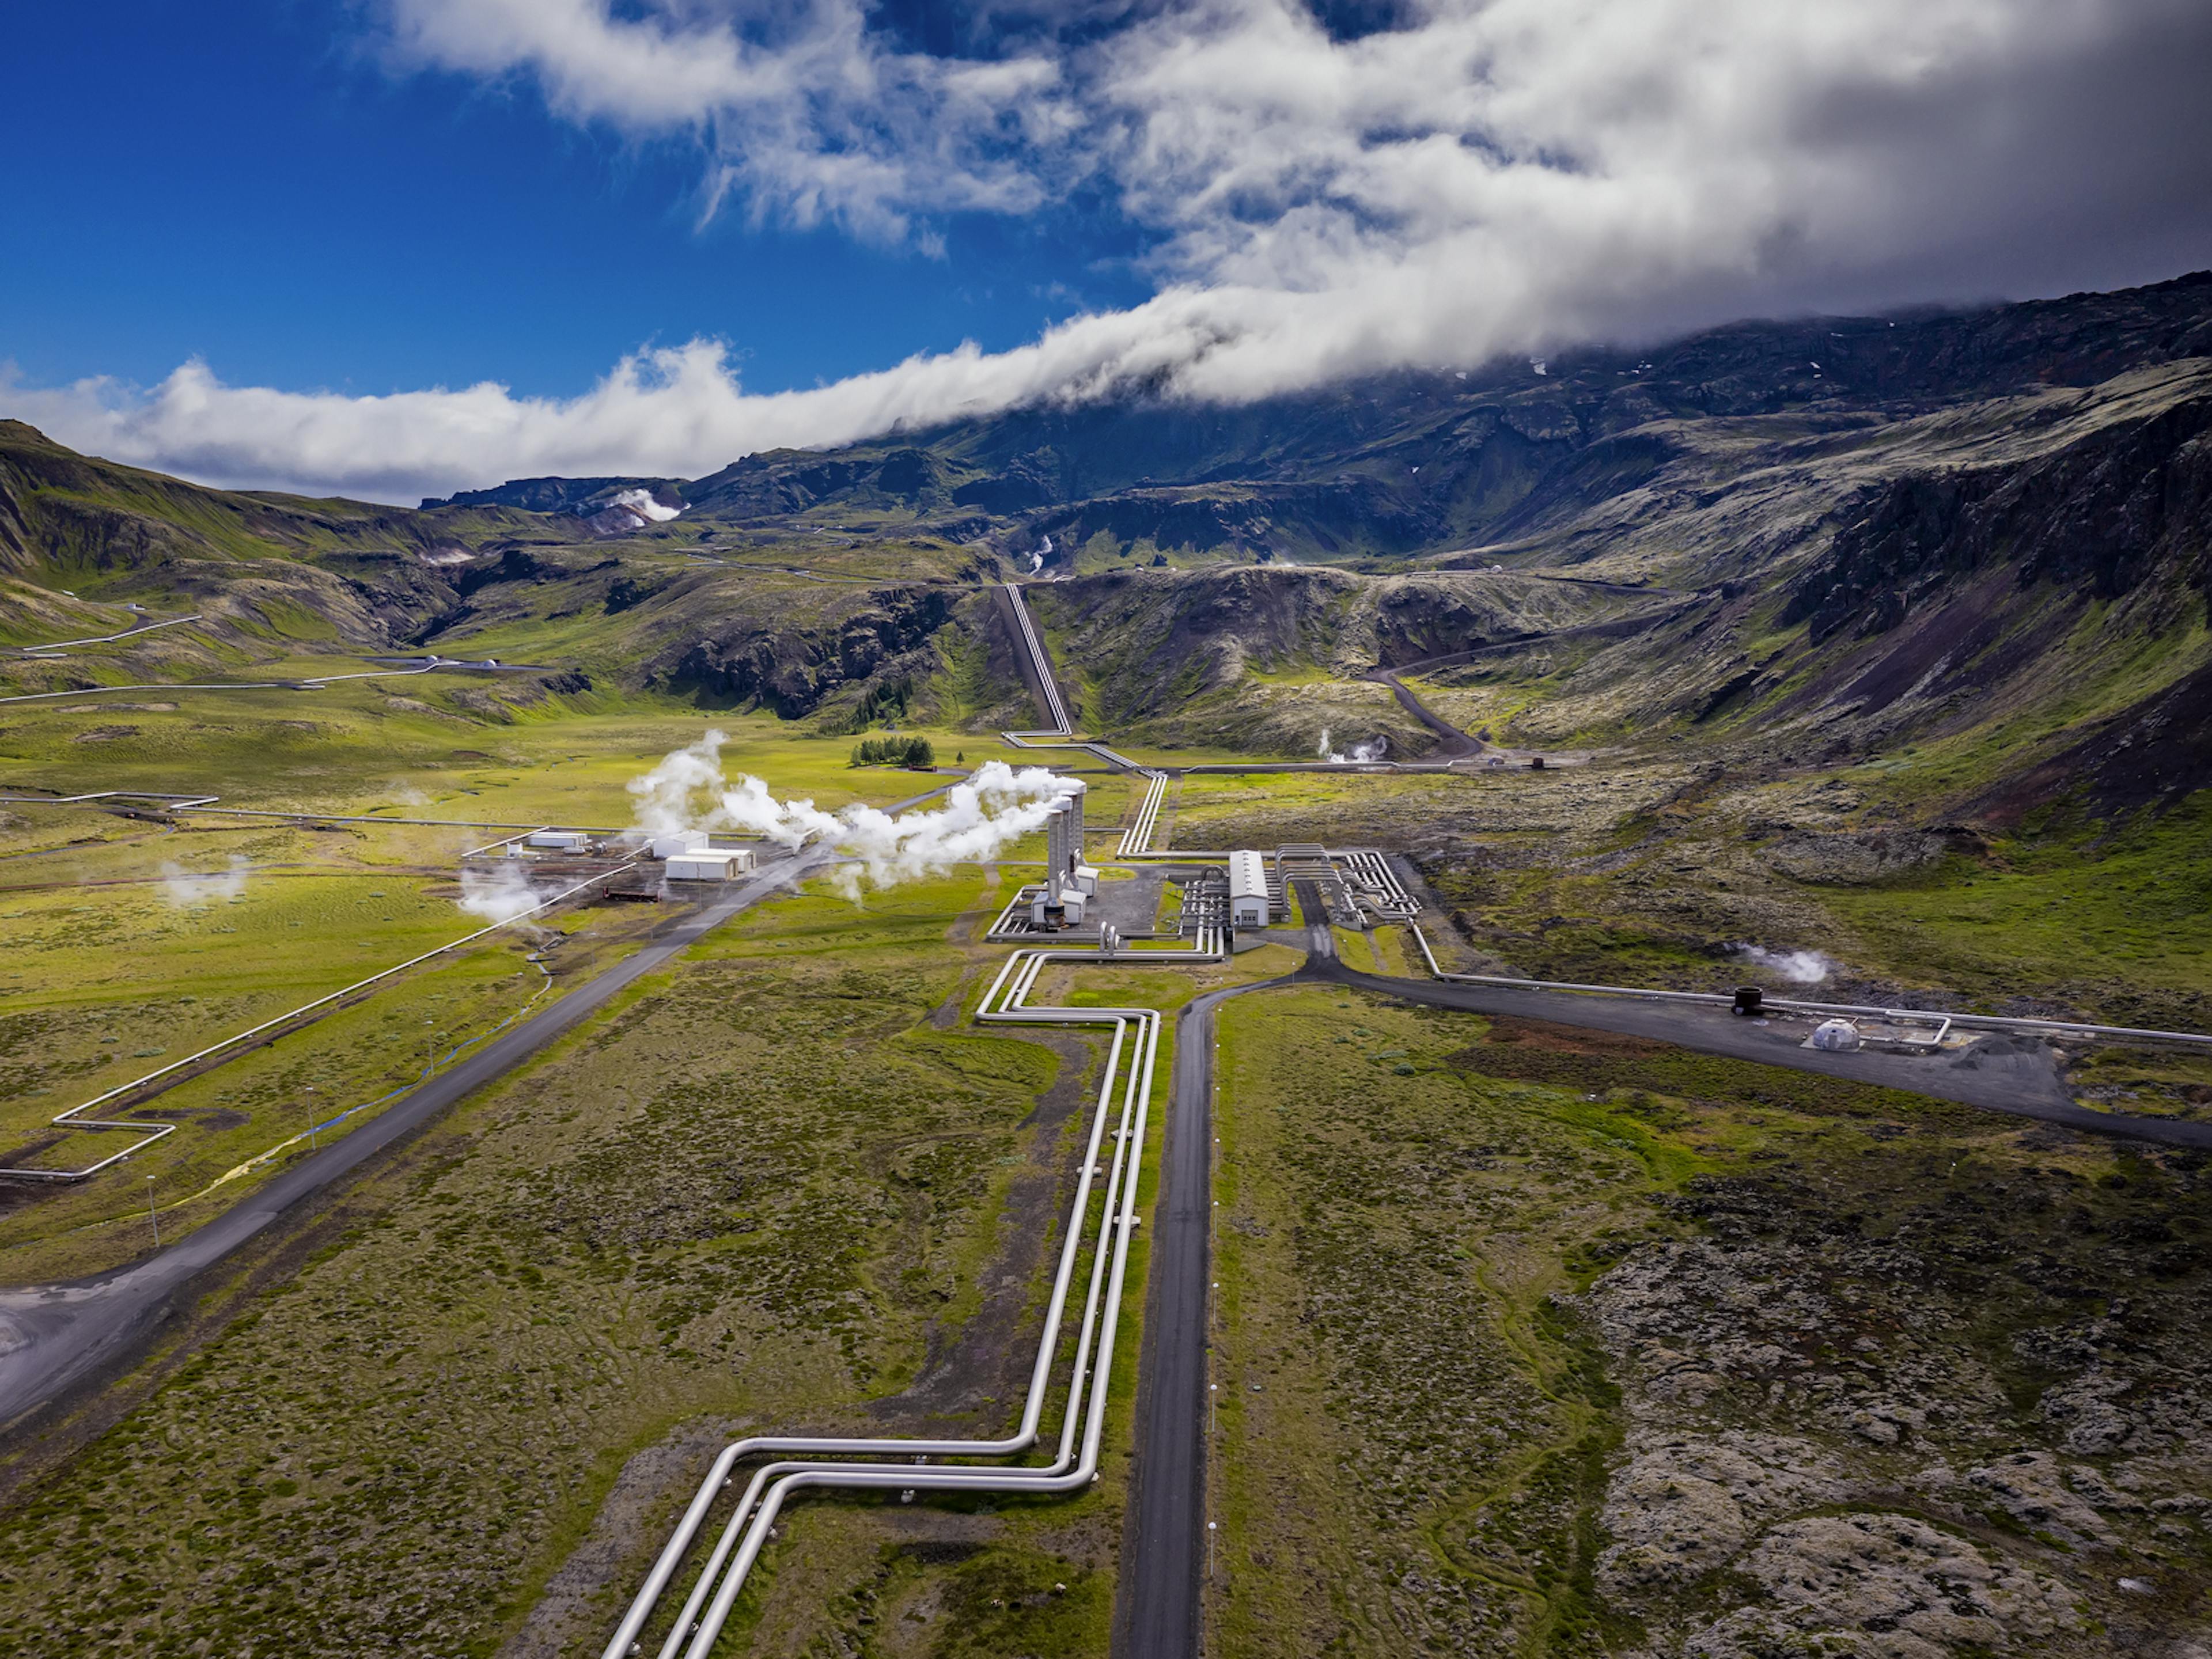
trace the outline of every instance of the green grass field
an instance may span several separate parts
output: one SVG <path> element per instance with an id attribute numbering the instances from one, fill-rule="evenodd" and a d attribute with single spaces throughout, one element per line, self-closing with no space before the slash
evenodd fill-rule
<path id="1" fill-rule="evenodd" d="M 33 1493 L 0 1549 L 0 1618 L 78 1629 L 94 1651 L 355 1653 L 374 1641 L 405 1653 L 488 1652 L 533 1613 L 565 1643 L 604 1626 L 640 1571 L 693 1458 L 738 1423 L 1000 1431 L 1027 1364 L 991 1332 L 1034 1310 L 1034 1283 L 998 1284 L 993 1262 L 1031 1261 L 1054 1234 L 1069 1139 L 1087 1119 L 1086 1046 L 976 1032 L 960 1019 L 1002 952 L 947 947 L 948 928 L 994 910 L 997 890 L 971 871 L 866 899 L 804 895 L 749 915 L 602 1020 L 455 1115 L 346 1205 L 349 1230 L 125 1422 Z M 1141 1320 L 1133 1287 L 1118 1360 L 1106 1480 L 1075 1503 L 902 1506 L 828 1500 L 794 1511 L 734 1631 L 759 1652 L 813 1652 L 827 1624 L 872 1643 L 887 1624 L 959 1654 L 1104 1653 Z M 1204 986 L 1282 970 L 1288 954 L 1270 949 L 1209 971 L 1062 970 L 1072 1000 L 1176 1004 Z M 603 1577 L 580 1586 L 554 1577 L 606 1507 L 642 1517 Z M 1033 1121 L 1068 1056 L 1077 1060 L 1055 1114 Z"/>
<path id="2" fill-rule="evenodd" d="M 489 1651 L 585 1530 L 629 1453 L 702 1416 L 838 1422 L 913 1378 L 928 1324 L 992 1243 L 995 1199 L 1032 1151 L 1020 1126 L 1058 1062 L 1030 1044 L 931 1031 L 926 1017 L 961 976 L 940 946 L 946 921 L 976 894 L 974 877 L 906 890 L 857 926 L 841 901 L 799 898 L 663 981 L 456 1116 L 350 1205 L 363 1222 L 353 1241 L 313 1265 L 35 1498 L 12 1528 L 3 1571 L 9 1622 L 69 1626 L 94 1644 L 161 1652 L 358 1653 L 367 1643 L 411 1652 Z M 798 949 L 834 916 L 839 947 Z"/>
<path id="3" fill-rule="evenodd" d="M 1039 847 L 1005 861 L 848 902 L 821 886 L 752 912 L 427 1134 L 256 1266 L 270 1287 L 77 1457 L 24 1487 L 0 1533 L 0 1628 L 65 1630 L 89 1653 L 447 1656 L 591 1651 L 715 1445 L 748 1430 L 997 1434 L 1012 1419 L 1099 1048 L 1082 1035 L 984 1032 L 965 1019 L 1004 953 L 975 942 Z M 2006 1570 L 2054 1575 L 2103 1618 L 2112 1580 L 1912 1486 L 1918 1470 L 2069 1443 L 2038 1391 L 2080 1382 L 2053 1355 L 2112 1240 L 2168 1389 L 2186 1389 L 2203 1196 L 2191 1168 L 1875 1091 L 1302 988 L 1237 1000 L 1222 1015 L 1213 1493 L 1221 1543 L 1206 1590 L 1209 1654 L 1586 1653 L 1676 1639 L 1750 1582 L 1691 1575 L 1637 1588 L 1607 1562 L 1626 1528 L 1616 1486 L 1662 1428 L 1700 1447 L 1790 1432 Z M 555 693 L 447 673 L 289 690 L 91 695 L 0 709 L 0 790 L 148 789 L 388 821 L 325 829 L 202 815 L 170 826 L 75 807 L 0 805 L 0 1134 L 49 1165 L 97 1156 L 103 1136 L 45 1131 L 62 1107 L 477 926 L 455 905 L 458 854 L 491 832 L 398 821 L 625 825 L 632 778 L 714 726 L 726 769 L 827 807 L 899 801 L 951 779 L 847 763 L 856 735 L 602 686 Z M 1437 948 L 1554 976 L 1719 986 L 1742 975 L 1729 941 L 1821 949 L 1846 982 L 2164 1024 L 2212 1023 L 2203 945 L 2183 918 L 2208 908 L 2202 812 L 1997 838 L 1864 883 L 1797 879 L 1771 856 L 1811 785 L 1723 776 L 1669 757 L 1506 776 L 1192 775 L 1171 787 L 1153 845 L 1216 849 L 1303 841 L 1418 848 L 1474 945 Z M 631 948 L 664 912 L 610 905 L 439 960 L 337 1013 L 161 1094 L 145 1115 L 178 1132 L 83 1187 L 12 1192 L 0 1214 L 0 1283 L 37 1283 L 117 1267 L 191 1227 L 248 1196 L 340 1112 L 356 1126 L 424 1073 Z M 791 1511 L 738 1610 L 724 1651 L 995 1659 L 1106 1654 L 1130 1461 L 1146 1237 L 1138 1238 L 1100 1483 L 1071 1503 L 810 1498 Z M 1650 1347 L 1626 1340 L 1616 1263 L 1653 1272 L 1731 1234 L 1745 1193 L 1788 1217 L 1747 1245 L 1793 1296 L 1826 1296 L 1877 1348 L 1805 1347 L 1803 1365 L 1662 1410 Z M 1285 974 L 1297 957 L 1271 945 L 1213 968 L 1054 966 L 1031 1001 L 1179 1008 L 1200 990 Z M 1079 766 L 1098 858 L 1141 792 L 1085 757 L 902 720 L 951 766 Z M 2075 1074 L 2085 1100 L 2201 1115 L 2212 1073 L 2156 1051 L 2108 1050 Z M 1909 750 L 1840 780 L 1859 803 L 1821 817 L 1839 835 L 1972 773 L 1972 755 Z M 468 648 L 566 661 L 614 648 L 612 618 L 492 616 Z M 258 645 L 173 646 L 179 674 L 335 673 L 303 623 Z M 1848 1414 L 1945 1390 L 1984 1377 L 1886 1452 Z M 1403 930 L 1337 934 L 1346 963 L 1389 975 L 1423 970 Z M 1449 713 L 1502 722 L 1541 690 L 1520 681 L 1441 690 Z M 2142 1522 L 2127 1538 L 2193 1595 L 2212 1558 Z M 1296 666 L 1254 684 L 1288 704 L 1319 682 Z M 1126 748 L 1142 762 L 1237 757 L 1211 748 Z M 2020 1282 L 1974 1280 L 1996 1234 Z M 1735 1339 L 1717 1322 L 1668 1340 L 1700 1353 Z M 1918 1267 L 1877 1283 L 1881 1250 L 1911 1248 Z M 1794 1302 L 1738 1288 L 1730 1318 Z M 76 671 L 128 678 L 122 655 Z"/>
<path id="4" fill-rule="evenodd" d="M 173 825 L 136 822 L 81 807 L 0 806 L 0 1140 L 32 1168 L 80 1168 L 128 1144 L 121 1132 L 48 1131 L 56 1113 L 484 925 L 457 906 L 459 854 L 501 831 L 392 823 L 307 827 L 203 814 Z M 627 783 L 712 726 L 728 733 L 725 774 L 758 773 L 785 797 L 885 805 L 951 780 L 849 763 L 849 740 L 800 736 L 773 720 L 668 713 L 606 716 L 552 710 L 495 729 L 422 708 L 392 710 L 356 686 L 313 722 L 272 718 L 271 693 L 154 710 L 19 709 L 1 737 L 0 787 L 73 793 L 102 787 L 220 794 L 222 805 L 501 823 L 627 824 L 635 807 Z M 547 985 L 629 947 L 653 918 L 620 906 L 560 919 L 546 971 L 524 959 L 540 936 L 503 933 L 374 991 L 367 1001 L 165 1091 L 139 1114 L 178 1130 L 82 1187 L 11 1188 L 0 1214 L 0 1277 L 21 1283 L 99 1270 L 130 1259 L 150 1243 L 149 1200 L 181 1231 L 251 1193 L 311 1126 L 375 1103 L 510 1020 Z M 945 761 L 1054 761 L 955 733 L 937 734 Z M 1093 778 L 1092 817 L 1110 824 L 1127 805 L 1125 782 Z"/>

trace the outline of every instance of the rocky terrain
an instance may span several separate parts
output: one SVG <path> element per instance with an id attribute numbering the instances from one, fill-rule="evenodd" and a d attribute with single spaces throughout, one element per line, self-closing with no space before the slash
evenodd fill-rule
<path id="1" fill-rule="evenodd" d="M 2203 1455 L 2212 1389 L 2203 1288 L 2211 1218 L 2201 1155 L 2150 1152 L 1830 1079 L 1787 1077 L 1649 1042 L 1511 1019 L 1485 1020 L 1311 989 L 1243 1000 L 1224 1018 L 1217 1471 L 1224 1561 L 1211 1580 L 1209 1651 L 1607 1653 L 1626 1659 L 1777 1659 L 1777 1656 L 2136 1655 L 2193 1659 L 2212 1642 L 2212 1468 Z"/>
<path id="2" fill-rule="evenodd" d="M 2194 1655 L 2205 1650 L 2170 1622 L 2196 1605 L 2211 1555 L 2212 1472 L 2202 1457 L 2211 1400 L 2203 1307 L 2193 1285 L 2203 1265 L 2202 1172 L 2193 1161 L 2134 1160 L 2092 1181 L 2036 1160 L 2033 1138 L 1981 1170 L 1848 1182 L 1833 1170 L 1698 1181 L 1675 1207 L 1703 1223 L 1703 1236 L 1632 1257 L 1597 1282 L 1586 1304 L 1627 1387 L 1625 1454 L 1607 1492 L 1598 1584 L 1647 1624 L 1650 1652 L 1732 1658 L 1780 1652 L 1851 1652 L 1915 1659 L 1963 1651 Z"/>

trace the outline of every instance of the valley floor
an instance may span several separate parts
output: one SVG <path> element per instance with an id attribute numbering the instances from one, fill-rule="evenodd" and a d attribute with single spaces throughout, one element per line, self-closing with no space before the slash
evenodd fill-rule
<path id="1" fill-rule="evenodd" d="M 1209 1654 L 1508 1651 L 1730 1659 L 1788 1651 L 2150 1653 L 2181 1659 L 2208 1630 L 2205 1161 L 1637 1038 L 1431 1008 L 1308 982 L 1242 996 L 1220 1012 L 1204 1628 Z M 595 1650 L 713 1449 L 744 1431 L 998 1432 L 1013 1408 L 1099 1048 L 1079 1034 L 988 1035 L 963 1018 L 1004 954 L 980 939 L 1024 872 L 1010 862 L 848 900 L 817 884 L 747 914 L 243 1259 L 119 1387 L 7 1455 L 0 1628 L 69 1630 L 85 1653 L 540 1655 Z M 2194 808 L 2129 826 L 1932 846 L 1868 828 L 1862 779 L 1714 781 L 1684 765 L 1629 761 L 1504 775 L 1188 775 L 1170 786 L 1156 845 L 1386 844 L 1412 858 L 1450 964 L 1716 989 L 1815 952 L 1825 992 L 2193 1022 L 2209 988 L 2200 941 L 2157 918 L 2193 882 Z M 58 1105 L 346 974 L 459 931 L 450 863 L 467 834 L 429 826 L 190 828 L 21 805 L 0 860 L 9 1132 L 32 1139 Z M 1122 1364 L 1099 1486 L 1074 1502 L 811 1500 L 792 1510 L 720 1650 L 945 1656 L 1109 1654 L 1139 1379 Z M 592 906 L 519 949 L 488 945 L 160 1097 L 178 1129 L 126 1180 L 15 1198 L 0 1220 L 0 1272 L 16 1283 L 109 1268 L 141 1254 L 143 1173 L 173 1229 L 252 1194 L 255 1177 L 209 1183 L 314 1118 L 306 1090 L 368 1101 L 416 1074 L 412 1030 L 474 1042 L 538 993 L 635 949 L 648 911 Z M 489 733 L 424 718 L 412 750 L 377 720 L 327 718 L 308 779 L 245 763 L 252 723 L 186 711 L 114 743 L 104 771 L 138 788 L 210 777 L 240 804 L 375 807 L 344 786 L 349 761 L 380 743 L 385 815 L 622 823 L 629 776 L 706 726 L 697 712 L 542 719 Z M 2203 1117 L 2212 1079 L 2185 1054 L 2085 1046 L 2068 1056 L 2073 1097 L 2099 1109 Z M 848 767 L 844 745 L 733 717 L 729 762 L 830 802 L 913 793 L 911 776 Z M 1161 1006 L 1295 968 L 1288 933 L 1213 970 L 1055 969 L 1041 996 Z M 41 714 L 6 775 L 53 787 L 86 777 L 80 714 Z M 1360 971 L 1421 973 L 1405 935 L 1337 933 Z M 1138 791 L 1097 775 L 1094 821 L 1128 811 Z M 236 851 L 250 872 L 236 892 L 174 884 L 219 878 Z M 995 740 L 937 732 L 972 764 Z"/>

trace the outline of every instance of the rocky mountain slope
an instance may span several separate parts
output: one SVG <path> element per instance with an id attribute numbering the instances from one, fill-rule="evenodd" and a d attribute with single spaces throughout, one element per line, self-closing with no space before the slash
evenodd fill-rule
<path id="1" fill-rule="evenodd" d="M 1311 754 L 1323 726 L 1419 754 L 1437 737 L 1364 676 L 1413 672 L 1435 708 L 1522 746 L 1583 750 L 1687 742 L 1729 766 L 1866 756 L 1908 741 L 1961 742 L 1978 750 L 1954 804 L 2014 817 L 2078 784 L 2116 805 L 2172 800 L 2208 780 L 2201 708 L 2212 695 L 2205 609 L 2212 570 L 2212 274 L 2142 289 L 1966 312 L 1736 325 L 1640 353 L 1607 351 L 1346 386 L 1232 410 L 1147 404 L 1026 410 L 833 453 L 757 454 L 704 478 L 526 479 L 409 510 L 209 489 L 74 455 L 18 423 L 0 424 L 0 576 L 31 613 L 65 627 L 66 594 L 191 605 L 247 639 L 312 638 L 343 649 L 496 650 L 623 685 L 750 705 L 843 727 L 893 710 L 963 724 L 998 717 L 1021 700 L 987 584 L 1025 574 L 1088 724 L 1127 738 Z"/>
<path id="2" fill-rule="evenodd" d="M 1049 537 L 1048 569 L 1093 540 L 1266 557 L 1433 550 L 1536 534 L 1652 478 L 1684 452 L 1676 426 L 1786 413 L 1810 422 L 1890 422 L 1937 409 L 2057 386 L 2090 387 L 2128 370 L 2212 355 L 2212 276 L 2200 275 L 2148 289 L 1966 312 L 1736 325 L 1641 353 L 1595 349 L 1473 372 L 1400 375 L 1226 410 L 1137 403 L 1028 410 L 826 453 L 780 450 L 751 456 L 699 480 L 526 480 L 453 498 L 456 502 L 535 507 L 566 504 L 561 489 L 601 494 L 620 487 L 661 487 L 699 517 L 738 523 L 927 523 L 956 537 L 990 534 L 1032 547 Z"/>

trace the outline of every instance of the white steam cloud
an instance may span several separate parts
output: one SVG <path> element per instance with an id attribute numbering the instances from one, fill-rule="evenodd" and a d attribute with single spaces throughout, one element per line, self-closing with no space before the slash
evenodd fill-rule
<path id="1" fill-rule="evenodd" d="M 1810 985 L 1824 981 L 1835 971 L 1838 964 L 1824 953 L 1814 950 L 1775 951 L 1753 944 L 1740 944 L 1730 947 L 1733 953 L 1753 965 L 1766 970 L 1791 983 Z"/>
<path id="2" fill-rule="evenodd" d="M 648 490 L 640 488 L 621 491 L 611 498 L 611 507 L 626 510 L 649 522 L 667 522 L 680 516 L 684 508 L 663 506 Z"/>
<path id="3" fill-rule="evenodd" d="M 242 855 L 233 854 L 224 872 L 196 875 L 173 861 L 166 861 L 159 867 L 163 896 L 170 904 L 182 908 L 236 899 L 243 894 L 252 867 L 251 861 Z"/>
<path id="4" fill-rule="evenodd" d="M 704 820 L 720 805 L 718 797 L 726 786 L 720 758 L 720 748 L 727 738 L 720 730 L 709 729 L 696 743 L 671 752 L 644 775 L 630 781 L 627 787 L 633 798 L 635 823 L 649 836 L 672 836 L 684 830 L 706 827 Z"/>
<path id="5" fill-rule="evenodd" d="M 1330 728 L 1324 726 L 1322 731 L 1317 750 L 1319 758 L 1331 764 L 1367 763 L 1381 760 L 1387 751 L 1387 738 L 1378 736 L 1355 744 L 1348 753 L 1337 752 L 1332 746 L 1332 735 Z"/>
<path id="6" fill-rule="evenodd" d="M 546 897 L 535 890 L 520 869 L 502 863 L 488 872 L 465 866 L 460 873 L 461 896 L 457 902 L 461 910 L 492 924 L 507 922 L 538 907 Z"/>
<path id="7" fill-rule="evenodd" d="M 386 64 L 534 89 L 555 116 L 625 143 L 696 144 L 704 214 L 740 203 L 754 216 L 941 252 L 947 215 L 1049 216 L 1073 200 L 1111 203 L 1116 245 L 1144 245 L 1154 294 L 1127 310 L 1074 313 L 1017 349 L 988 354 L 971 343 L 829 385 L 762 395 L 740 387 L 729 343 L 703 338 L 631 355 L 580 397 L 518 397 L 499 383 L 362 396 L 230 385 L 195 359 L 150 389 L 97 377 L 53 388 L 0 381 L 0 407 L 76 447 L 218 483 L 405 499 L 523 476 L 701 475 L 765 447 L 828 446 L 1020 406 L 1139 392 L 1227 404 L 1393 368 L 1461 368 L 1516 356 L 1533 367 L 1576 341 L 1649 339 L 1735 317 L 2069 291 L 2160 279 L 2212 262 L 2211 9 L 2200 0 L 1860 0 L 1822 6 L 1761 0 L 1435 0 L 1328 12 L 1288 0 L 1196 0 L 1182 6 L 1030 9 L 952 4 L 930 13 L 938 50 L 919 50 L 894 13 L 854 0 L 799 0 L 766 9 L 726 0 L 380 0 Z"/>
<path id="8" fill-rule="evenodd" d="M 836 878 L 846 896 L 858 898 L 862 881 L 880 889 L 997 856 L 1008 844 L 1042 828 L 1054 803 L 1080 786 L 1043 768 L 1015 769 L 993 760 L 946 792 L 943 807 L 894 817 L 875 807 L 854 804 L 833 812 L 818 808 L 811 799 L 779 800 L 762 779 L 741 773 L 732 784 L 724 775 L 719 754 L 726 734 L 709 729 L 698 742 L 672 752 L 630 784 L 638 828 L 654 836 L 694 829 L 750 832 L 793 850 L 810 842 L 829 846 L 854 860 L 840 867 Z"/>

